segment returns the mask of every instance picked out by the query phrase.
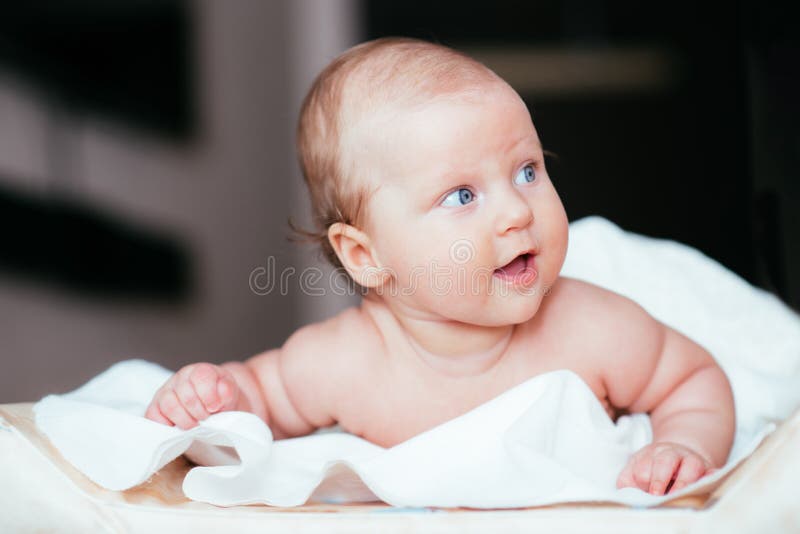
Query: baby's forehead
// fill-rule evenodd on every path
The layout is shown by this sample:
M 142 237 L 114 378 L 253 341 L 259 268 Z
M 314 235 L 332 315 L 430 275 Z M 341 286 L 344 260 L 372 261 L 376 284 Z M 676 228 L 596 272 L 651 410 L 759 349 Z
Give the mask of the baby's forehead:
M 396 200 L 403 198 L 420 207 L 446 189 L 475 180 L 490 173 L 507 171 L 522 160 L 540 157 L 541 148 L 534 129 L 507 131 L 508 135 L 485 134 L 481 138 L 482 129 L 474 129 L 473 134 L 460 140 L 447 134 L 459 130 L 459 125 L 429 135 L 415 130 L 413 122 L 398 135 L 384 137 L 376 135 L 355 149 L 353 171 L 350 175 L 380 197 L 390 196 Z M 381 212 L 376 212 L 371 216 L 381 219 Z M 495 125 L 491 132 L 498 132 Z
M 449 83 L 439 80 L 425 80 L 424 85 L 417 86 L 409 85 L 408 80 L 390 79 L 376 85 L 374 80 L 360 83 L 356 80 L 348 102 L 343 102 L 341 114 L 352 119 L 366 119 L 389 116 L 394 114 L 420 111 L 430 107 L 455 102 L 477 103 L 486 97 L 486 95 L 500 91 L 513 91 L 508 84 L 499 78 L 470 82 L 463 81 L 459 84 Z
M 406 141 L 417 132 L 428 131 L 429 127 L 439 126 L 433 117 L 451 109 L 490 104 L 496 100 L 486 95 L 497 92 L 497 88 L 478 87 L 474 86 L 458 91 L 403 95 L 399 98 L 383 98 L 379 97 L 356 99 L 348 106 L 342 110 L 342 140 L 352 145 L 368 147 L 372 150 L 382 150 L 391 151 L 397 148 L 393 143 L 400 141 Z M 449 123 L 461 122 L 462 115 L 456 113 L 449 116 Z
M 418 150 L 413 154 L 404 154 L 407 159 L 429 152 L 429 148 L 441 147 L 448 143 L 451 148 L 464 148 L 456 140 L 467 139 L 471 142 L 489 145 L 505 146 L 508 137 L 520 137 L 527 134 L 538 145 L 538 138 L 526 105 L 512 88 L 496 85 L 491 88 L 483 87 L 456 93 L 441 93 L 433 95 L 421 95 L 401 101 L 388 101 L 365 104 L 363 108 L 354 112 L 347 122 L 343 137 L 353 149 L 361 149 L 362 155 L 369 155 L 376 152 L 382 155 L 401 153 L 404 147 L 413 146 Z
M 431 117 L 436 112 L 451 106 L 486 104 L 501 102 L 519 101 L 524 109 L 524 104 L 514 90 L 504 81 L 495 75 L 470 80 L 464 78 L 458 83 L 428 80 L 424 86 L 411 87 L 407 80 L 385 79 L 381 87 L 375 85 L 376 80 L 364 78 L 363 74 L 348 82 L 353 84 L 342 104 L 340 112 L 342 163 L 350 180 L 364 184 L 369 180 L 374 185 L 377 177 L 386 173 L 386 165 L 393 163 L 406 167 L 417 158 L 421 158 L 421 153 L 406 154 L 401 146 L 417 137 L 419 133 L 436 126 Z M 450 122 L 459 122 L 461 117 L 458 113 L 451 115 Z M 525 112 L 529 122 L 531 117 Z M 420 159 L 418 163 L 427 163 Z
M 389 47 L 376 50 L 362 58 L 361 62 L 346 74 L 341 81 L 342 113 L 346 115 L 376 113 L 401 107 L 420 106 L 433 103 L 442 98 L 480 93 L 500 85 L 508 85 L 498 75 L 479 62 L 450 50 L 439 50 L 437 46 L 422 53 L 418 50 L 403 50 L 402 46 L 397 49 Z

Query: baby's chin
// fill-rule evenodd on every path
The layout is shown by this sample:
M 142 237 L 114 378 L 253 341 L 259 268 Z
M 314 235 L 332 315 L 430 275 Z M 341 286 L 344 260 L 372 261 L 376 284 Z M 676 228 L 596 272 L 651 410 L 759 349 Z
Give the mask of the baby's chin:
M 541 308 L 542 298 L 538 295 L 517 295 L 514 302 L 505 303 L 496 314 L 488 318 L 490 322 L 487 326 L 495 326 L 513 324 L 522 324 L 527 322 L 534 318 Z
M 531 290 L 526 294 L 517 293 L 500 296 L 495 294 L 484 299 L 476 300 L 465 305 L 443 306 L 435 306 L 434 309 L 440 314 L 452 320 L 475 325 L 490 327 L 507 326 L 513 324 L 521 324 L 527 322 L 537 315 L 542 303 L 542 295 L 538 292 Z

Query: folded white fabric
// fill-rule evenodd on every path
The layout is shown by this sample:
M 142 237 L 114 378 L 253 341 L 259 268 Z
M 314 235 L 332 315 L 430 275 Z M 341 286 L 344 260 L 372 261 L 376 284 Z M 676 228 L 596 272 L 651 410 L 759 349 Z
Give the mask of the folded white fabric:
M 573 371 L 561 370 L 536 376 L 467 413 L 387 450 L 347 433 L 323 433 L 305 437 L 274 441 L 265 423 L 251 413 L 229 412 L 213 415 L 192 430 L 184 431 L 147 420 L 142 415 L 153 393 L 172 373 L 143 359 L 120 362 L 70 394 L 47 396 L 35 406 L 37 424 L 71 463 L 104 488 L 122 490 L 137 485 L 194 444 L 193 456 L 214 467 L 195 467 L 186 476 L 182 490 L 191 499 L 222 505 L 261 503 L 284 506 L 302 505 L 320 485 L 314 499 L 334 501 L 369 501 L 378 498 L 397 506 L 447 506 L 502 507 L 527 506 L 565 501 L 608 500 L 644 506 L 661 500 L 636 489 L 615 490 L 615 481 L 629 455 L 652 440 L 649 418 L 644 413 L 621 417 L 615 426 L 588 386 Z M 241 463 L 223 447 L 231 447 L 238 453 Z M 757 443 L 751 440 L 746 453 Z
M 648 507 L 679 495 L 698 492 L 733 469 L 800 402 L 800 319 L 772 296 L 751 286 L 690 247 L 626 233 L 604 219 L 592 217 L 570 225 L 570 248 L 563 275 L 583 278 L 632 297 L 655 316 L 700 342 L 714 354 L 730 377 L 736 398 L 738 426 L 733 450 L 724 469 L 668 496 L 656 497 L 634 488 L 616 489 L 615 482 L 629 455 L 653 439 L 649 419 L 644 413 L 621 417 L 615 425 L 587 385 L 572 371 L 561 370 L 536 376 L 461 416 L 388 449 L 343 432 L 328 432 L 274 442 L 267 426 L 254 415 L 241 412 L 217 413 L 187 432 L 143 418 L 147 403 L 172 372 L 144 360 L 121 361 L 70 394 L 45 396 L 35 407 L 36 423 L 67 460 L 101 486 L 118 491 L 135 486 L 182 453 L 207 466 L 193 468 L 184 478 L 183 489 L 188 498 L 224 506 L 257 503 L 292 507 L 313 500 L 356 502 L 380 499 L 395 506 L 458 506 L 500 508 L 582 501 L 609 501 Z

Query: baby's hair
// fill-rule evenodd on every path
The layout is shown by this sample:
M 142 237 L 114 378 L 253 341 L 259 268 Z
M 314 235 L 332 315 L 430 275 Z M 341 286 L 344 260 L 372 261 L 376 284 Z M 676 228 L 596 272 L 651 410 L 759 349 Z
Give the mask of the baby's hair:
M 348 157 L 347 134 L 362 117 L 388 106 L 409 105 L 448 96 L 480 93 L 487 83 L 502 81 L 495 73 L 479 62 L 460 52 L 440 44 L 407 37 L 385 37 L 362 43 L 349 49 L 333 60 L 315 79 L 301 106 L 296 135 L 297 153 L 301 170 L 311 198 L 314 230 L 299 229 L 289 217 L 288 224 L 295 235 L 288 238 L 292 241 L 311 241 L 318 244 L 325 258 L 337 269 L 342 266 L 328 239 L 328 228 L 338 221 L 361 229 L 365 219 L 370 192 L 368 181 L 358 176 L 354 160 Z

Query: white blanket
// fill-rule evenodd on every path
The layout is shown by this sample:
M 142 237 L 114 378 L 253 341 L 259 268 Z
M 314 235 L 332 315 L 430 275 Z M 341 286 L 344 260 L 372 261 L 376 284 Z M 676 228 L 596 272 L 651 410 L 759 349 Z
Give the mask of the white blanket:
M 712 352 L 731 379 L 737 407 L 737 433 L 730 459 L 722 470 L 668 496 L 656 497 L 634 488 L 616 489 L 615 482 L 629 455 L 653 439 L 649 419 L 645 414 L 624 415 L 614 425 L 585 382 L 566 369 L 534 377 L 463 415 L 387 450 L 343 432 L 325 432 L 299 438 L 274 441 L 267 426 L 253 414 L 238 412 L 217 413 L 187 432 L 150 421 L 142 417 L 150 398 L 172 372 L 150 362 L 131 360 L 120 362 L 71 393 L 45 396 L 35 407 L 37 425 L 71 463 L 99 485 L 119 491 L 139 484 L 181 453 L 209 467 L 195 467 L 184 477 L 183 490 L 188 498 L 224 506 L 257 503 L 286 506 L 302 505 L 309 497 L 330 502 L 381 500 L 396 506 L 466 506 L 478 508 L 514 507 L 578 501 L 610 501 L 639 506 L 652 506 L 674 496 L 698 492 L 730 471 L 800 403 L 800 318 L 771 295 L 753 287 L 697 251 L 680 244 L 626 233 L 600 217 L 590 217 L 571 224 L 569 254 L 562 274 L 587 280 L 633 298 L 659 319 L 687 334 Z

